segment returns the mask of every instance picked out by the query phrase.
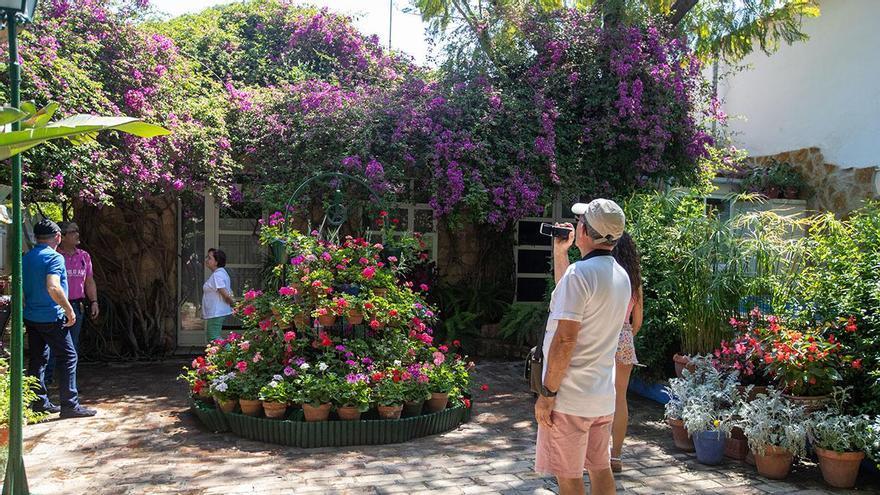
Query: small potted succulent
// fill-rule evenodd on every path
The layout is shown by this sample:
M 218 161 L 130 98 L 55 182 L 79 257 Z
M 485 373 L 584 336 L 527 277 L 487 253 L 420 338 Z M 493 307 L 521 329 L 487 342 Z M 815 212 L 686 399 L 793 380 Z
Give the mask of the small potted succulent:
M 784 479 L 789 475 L 794 456 L 805 456 L 806 433 L 804 408 L 787 400 L 778 389 L 769 387 L 766 394 L 760 394 L 756 400 L 740 405 L 739 420 L 751 448 L 755 455 L 755 461 L 759 474 L 771 479 Z
M 841 413 L 843 397 L 839 396 L 836 405 L 828 410 L 814 412 L 807 421 L 806 425 L 808 438 L 818 458 L 821 472 L 826 483 L 837 488 L 854 488 L 860 465 L 870 438 L 871 422 L 867 416 L 852 416 Z

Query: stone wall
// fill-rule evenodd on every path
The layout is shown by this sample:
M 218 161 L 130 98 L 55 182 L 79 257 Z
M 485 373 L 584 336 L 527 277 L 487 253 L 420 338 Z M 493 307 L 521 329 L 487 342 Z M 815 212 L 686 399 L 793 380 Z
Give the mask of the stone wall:
M 820 149 L 812 147 L 771 155 L 752 158 L 752 163 L 763 167 L 773 161 L 788 162 L 802 172 L 809 186 L 810 194 L 807 198 L 808 209 L 815 211 L 830 211 L 839 216 L 845 216 L 851 211 L 860 207 L 866 199 L 875 197 L 873 182 L 875 172 L 875 168 L 843 168 L 827 163 Z

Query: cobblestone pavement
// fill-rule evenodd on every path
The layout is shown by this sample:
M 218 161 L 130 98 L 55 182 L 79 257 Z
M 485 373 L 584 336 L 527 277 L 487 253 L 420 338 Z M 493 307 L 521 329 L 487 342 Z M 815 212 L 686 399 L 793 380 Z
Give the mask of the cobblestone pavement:
M 532 401 L 521 380 L 520 363 L 486 362 L 477 367 L 477 383 L 489 383 L 489 390 L 475 395 L 475 420 L 454 431 L 404 444 L 347 448 L 298 449 L 264 444 L 206 431 L 188 411 L 185 387 L 174 379 L 183 361 L 118 365 L 82 365 L 80 388 L 85 403 L 100 410 L 96 418 L 52 421 L 26 427 L 26 464 L 31 491 L 42 494 L 159 494 L 210 495 L 317 493 L 363 494 L 418 493 L 468 494 L 485 493 L 556 493 L 556 483 L 533 472 L 535 426 L 532 420 Z M 694 456 L 675 451 L 659 405 L 631 396 L 632 424 L 624 455 L 625 471 L 617 477 L 618 493 L 824 494 L 831 493 L 823 484 L 816 465 L 798 465 L 789 479 L 783 482 L 761 479 L 750 465 L 729 461 L 717 468 L 696 464 Z M 880 493 L 880 481 L 862 476 L 858 493 Z

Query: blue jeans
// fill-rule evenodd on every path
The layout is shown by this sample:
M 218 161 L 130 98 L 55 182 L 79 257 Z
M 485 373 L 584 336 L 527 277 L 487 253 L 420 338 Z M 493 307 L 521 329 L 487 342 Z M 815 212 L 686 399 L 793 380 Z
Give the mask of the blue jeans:
M 56 356 L 61 406 L 63 410 L 73 409 L 79 406 L 76 382 L 77 352 L 74 346 L 69 328 L 63 327 L 63 319 L 50 323 L 41 323 L 25 320 L 30 354 L 28 374 L 37 377 L 39 381 L 37 392 L 38 400 L 31 406 L 44 409 L 48 408 L 50 403 L 45 383 L 45 373 L 50 351 Z
M 68 329 L 70 333 L 77 356 L 80 352 L 79 343 L 83 319 L 82 303 L 78 300 L 71 302 L 76 318 L 76 323 Z M 51 346 L 45 372 L 45 384 L 49 385 L 53 382 L 54 372 L 56 361 Z

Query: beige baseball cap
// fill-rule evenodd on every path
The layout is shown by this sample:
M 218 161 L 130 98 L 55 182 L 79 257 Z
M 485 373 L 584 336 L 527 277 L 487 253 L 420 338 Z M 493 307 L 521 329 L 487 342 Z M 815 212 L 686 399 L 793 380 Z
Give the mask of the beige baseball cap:
M 625 228 L 625 214 L 618 204 L 611 200 L 601 198 L 593 200 L 589 203 L 577 203 L 572 206 L 571 211 L 576 215 L 583 215 L 588 224 L 608 241 L 611 242 L 618 240 L 623 235 Z

